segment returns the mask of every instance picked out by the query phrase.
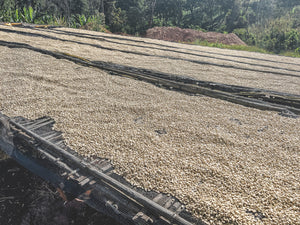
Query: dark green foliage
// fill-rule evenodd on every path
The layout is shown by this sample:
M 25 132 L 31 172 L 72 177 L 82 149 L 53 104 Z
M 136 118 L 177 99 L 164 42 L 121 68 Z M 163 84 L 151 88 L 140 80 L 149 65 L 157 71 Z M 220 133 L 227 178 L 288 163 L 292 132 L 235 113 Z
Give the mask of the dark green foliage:
M 300 0 L 255 0 L 251 1 L 247 0 L 0 0 L 0 21 L 11 22 L 20 22 L 61 25 L 75 27 L 82 27 L 87 29 L 102 30 L 106 27 L 113 32 L 120 32 L 138 35 L 143 33 L 149 28 L 156 26 L 177 26 L 183 28 L 190 28 L 199 30 L 223 32 L 228 33 L 233 32 L 249 45 L 255 45 L 277 53 L 288 50 L 294 52 L 299 50 L 300 38 Z
M 299 45 L 300 44 L 299 40 L 300 36 L 299 32 L 293 29 L 294 30 L 289 31 L 286 35 L 286 37 L 285 41 L 286 47 L 288 50 L 292 50 L 297 48 Z
M 13 2 L 9 0 L 0 0 L 0 21 L 11 21 L 12 16 L 14 12 L 13 8 L 14 6 L 14 2 Z
M 271 51 L 276 53 L 280 53 L 281 51 L 285 50 L 285 33 L 277 28 L 272 28 L 270 32 L 265 37 L 264 41 L 266 45 L 265 48 L 269 51 Z
M 128 26 L 126 30 L 128 30 L 129 33 L 136 33 L 144 29 L 145 23 L 145 18 L 143 17 L 143 13 L 142 9 L 138 7 L 133 6 L 129 8 L 126 14 L 127 16 L 127 26 Z
M 155 14 L 154 14 L 162 26 L 180 26 L 181 24 L 182 19 L 183 1 L 179 0 L 159 0 L 158 2 L 157 0 L 156 7 Z
M 87 0 L 74 0 L 70 1 L 70 8 L 71 14 L 87 14 L 88 10 L 88 5 Z
M 28 6 L 28 10 L 25 6 L 23 9 L 23 14 L 21 14 L 22 20 L 23 21 L 29 23 L 34 23 L 35 18 L 36 14 L 36 11 L 30 6 L 29 8 Z
M 233 34 L 234 33 L 238 36 L 248 45 L 256 45 L 256 37 L 246 29 L 244 28 L 239 28 L 241 29 L 237 29 L 233 30 Z

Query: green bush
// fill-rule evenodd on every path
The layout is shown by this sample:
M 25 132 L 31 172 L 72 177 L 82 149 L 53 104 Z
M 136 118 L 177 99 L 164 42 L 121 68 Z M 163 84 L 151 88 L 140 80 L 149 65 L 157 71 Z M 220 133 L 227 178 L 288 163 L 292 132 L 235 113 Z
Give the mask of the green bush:
M 288 50 L 293 50 L 299 47 L 300 41 L 299 43 L 299 39 L 300 35 L 299 32 L 293 29 L 291 31 L 287 32 L 286 37 L 285 43 Z
M 20 17 L 21 14 L 17 8 L 15 11 L 15 13 L 13 19 L 14 22 L 21 22 L 21 19 L 20 21 L 21 15 Z
M 21 14 L 22 20 L 22 22 L 33 23 L 34 23 L 35 16 L 36 14 L 36 10 L 35 12 L 31 6 L 29 8 L 28 6 L 28 10 L 25 6 L 23 9 L 23 14 Z
M 10 18 L 10 22 L 19 22 L 34 23 L 35 18 L 36 14 L 36 12 L 31 6 L 27 8 L 25 6 L 22 10 L 16 9 L 14 12 L 11 16 Z
M 70 22 L 69 26 L 75 28 L 81 28 L 89 30 L 99 31 L 103 31 L 105 30 L 104 26 L 105 22 L 104 14 L 98 13 L 98 14 L 91 16 L 87 17 L 84 15 L 79 15 L 73 16 Z
M 235 34 L 248 45 L 256 45 L 256 38 L 254 34 L 250 33 L 247 29 L 243 28 L 239 28 L 241 29 L 236 29 L 232 32 Z
M 261 44 L 266 50 L 273 52 L 277 54 L 285 50 L 286 50 L 285 39 L 286 39 L 285 32 L 276 28 L 271 28 L 271 30 L 264 36 L 263 41 Z

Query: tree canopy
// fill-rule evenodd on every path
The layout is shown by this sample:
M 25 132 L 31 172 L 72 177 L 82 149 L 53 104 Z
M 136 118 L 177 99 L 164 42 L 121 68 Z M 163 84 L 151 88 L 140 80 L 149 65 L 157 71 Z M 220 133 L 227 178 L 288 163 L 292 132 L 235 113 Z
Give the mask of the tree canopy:
M 113 32 L 120 32 L 132 34 L 142 34 L 149 28 L 156 26 L 177 26 L 183 28 L 189 28 L 207 31 L 228 32 L 233 32 L 237 34 L 245 41 L 249 44 L 257 44 L 272 51 L 280 51 L 286 49 L 292 49 L 299 48 L 300 14 L 300 4 L 299 0 L 0 0 L 0 20 L 5 21 L 21 21 L 42 23 L 57 22 L 63 22 L 70 26 L 84 26 L 87 24 L 99 24 L 91 27 L 96 30 L 100 25 L 104 26 Z

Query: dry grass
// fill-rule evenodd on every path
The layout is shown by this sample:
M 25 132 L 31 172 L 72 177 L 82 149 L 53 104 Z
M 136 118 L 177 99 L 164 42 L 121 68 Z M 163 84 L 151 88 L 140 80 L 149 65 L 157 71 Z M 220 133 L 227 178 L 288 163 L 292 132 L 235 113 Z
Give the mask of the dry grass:
M 145 188 L 173 194 L 186 204 L 188 209 L 195 215 L 211 224 L 235 223 L 242 224 L 299 224 L 299 176 L 299 152 L 300 140 L 299 135 L 300 119 L 293 119 L 282 117 L 273 112 L 261 111 L 202 96 L 191 96 L 162 89 L 146 83 L 110 75 L 100 70 L 80 66 L 64 60 L 60 60 L 24 49 L 11 49 L 0 47 L 0 64 L 1 84 L 0 107 L 3 112 L 11 116 L 21 116 L 32 118 L 48 115 L 54 118 L 57 122 L 56 128 L 63 131 L 69 146 L 83 155 L 96 155 L 110 159 L 116 167 L 116 171 L 133 184 Z M 134 63 L 139 66 L 147 66 L 158 70 L 163 69 L 180 74 L 191 65 L 184 63 L 175 66 L 178 62 L 105 51 L 69 43 L 46 40 L 39 38 L 26 38 L 12 34 L 6 35 L 1 32 L 1 39 L 20 42 L 27 42 L 32 45 L 49 49 L 55 49 L 90 58 L 116 62 L 126 64 Z M 290 91 L 294 79 L 287 78 L 281 85 L 282 91 Z M 213 68 L 206 68 L 216 74 L 222 79 L 222 73 Z M 254 212 L 261 213 L 266 217 L 261 220 L 254 216 Z M 270 85 L 262 76 L 258 82 L 264 82 L 264 89 Z M 292 92 L 297 91 L 297 82 Z

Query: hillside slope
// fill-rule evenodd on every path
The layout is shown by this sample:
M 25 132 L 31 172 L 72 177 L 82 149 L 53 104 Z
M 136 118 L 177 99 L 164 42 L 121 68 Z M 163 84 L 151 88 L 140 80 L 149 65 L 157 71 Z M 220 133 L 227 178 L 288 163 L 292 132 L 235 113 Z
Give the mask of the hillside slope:
M 186 205 L 188 210 L 194 215 L 210 224 L 299 224 L 297 214 L 299 210 L 299 150 L 300 142 L 299 135 L 300 119 L 284 117 L 273 111 L 264 111 L 201 95 L 191 95 L 166 89 L 141 81 L 118 76 L 111 72 L 97 68 L 76 64 L 68 60 L 55 58 L 47 53 L 58 52 L 89 62 L 101 61 L 109 65 L 113 63 L 123 65 L 190 77 L 204 81 L 212 81 L 230 85 L 237 85 L 283 92 L 296 95 L 300 95 L 300 59 L 187 45 L 155 40 L 121 36 L 66 28 L 38 29 L 9 27 L 0 25 L 0 62 L 1 84 L 0 107 L 2 112 L 10 116 L 21 116 L 34 119 L 47 114 L 57 121 L 56 128 L 62 131 L 69 146 L 84 156 L 95 155 L 110 159 L 116 168 L 117 172 L 133 184 L 148 190 L 154 190 L 174 195 Z

